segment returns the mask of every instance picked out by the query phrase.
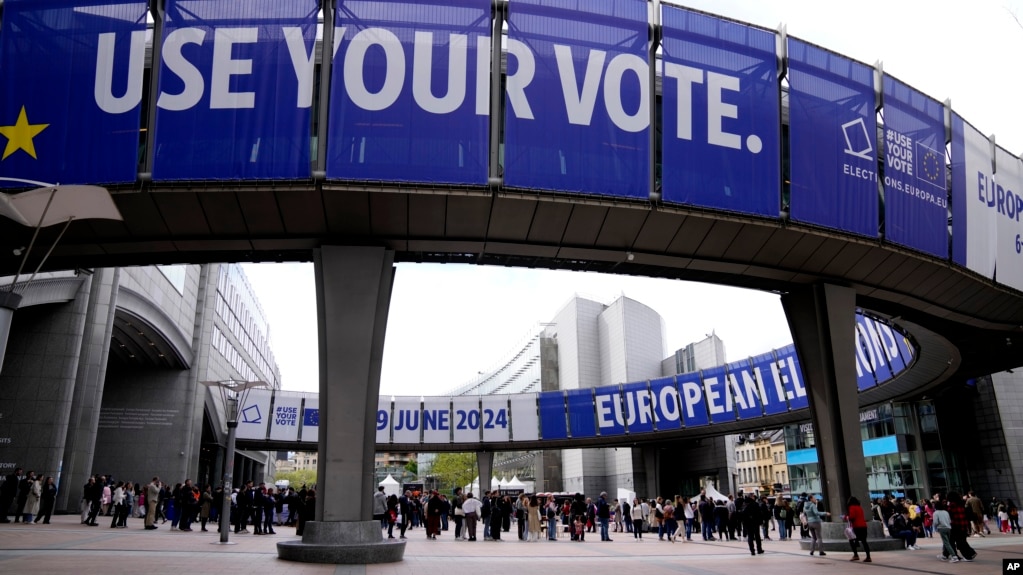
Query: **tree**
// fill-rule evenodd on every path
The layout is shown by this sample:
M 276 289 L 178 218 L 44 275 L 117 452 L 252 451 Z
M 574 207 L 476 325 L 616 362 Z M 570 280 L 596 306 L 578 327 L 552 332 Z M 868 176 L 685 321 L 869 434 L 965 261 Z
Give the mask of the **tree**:
M 418 464 L 416 459 L 412 457 L 406 464 L 404 469 L 414 477 L 418 477 Z
M 475 453 L 439 453 L 433 463 L 430 472 L 437 480 L 439 485 L 445 488 L 463 487 L 471 483 L 476 475 L 477 463 Z
M 298 490 L 303 484 L 310 487 L 316 485 L 316 470 L 310 469 L 304 469 L 285 472 L 277 472 L 275 476 L 275 483 L 284 480 L 288 480 L 290 486 Z

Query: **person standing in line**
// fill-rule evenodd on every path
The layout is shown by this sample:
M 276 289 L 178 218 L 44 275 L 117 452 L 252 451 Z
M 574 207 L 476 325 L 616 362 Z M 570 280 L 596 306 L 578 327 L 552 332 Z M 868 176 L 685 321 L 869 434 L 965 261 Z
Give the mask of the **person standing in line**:
M 467 541 L 477 541 L 477 523 L 482 506 L 482 502 L 474 497 L 473 493 L 469 492 L 463 501 L 462 508 L 464 513 L 465 529 L 467 537 Z
M 674 543 L 678 529 L 678 524 L 675 515 L 676 509 L 671 503 L 671 499 L 665 499 L 662 508 L 664 532 L 669 542 Z
M 16 498 L 18 487 L 23 469 L 19 467 L 12 473 L 6 477 L 4 482 L 0 486 L 0 523 L 10 523 L 8 516 L 10 509 Z
M 35 480 L 35 475 L 34 471 L 29 471 L 26 475 L 21 478 L 17 485 L 17 506 L 15 518 L 16 523 L 24 519 L 26 503 Z
M 39 523 L 41 519 L 44 524 L 49 524 L 55 504 L 57 489 L 52 476 L 47 476 L 41 486 L 40 507 L 39 513 L 35 518 L 34 523 Z
M 464 511 L 462 508 L 463 497 L 462 495 L 462 487 L 456 487 L 451 502 L 451 517 L 455 525 L 454 534 L 454 538 L 457 540 L 463 539 L 462 527 L 463 527 Z
M 426 508 L 427 519 L 426 532 L 428 540 L 435 540 L 441 531 L 441 516 L 444 505 L 437 490 L 432 490 Z
M 38 515 L 40 504 L 40 499 L 42 492 L 42 488 L 41 477 L 34 477 L 30 483 L 29 490 L 24 509 L 23 520 L 24 524 L 33 523 L 33 518 Z
M 750 494 L 748 500 L 742 509 L 740 516 L 740 520 L 743 524 L 749 549 L 752 556 L 764 553 L 761 536 L 760 527 L 765 524 L 762 509 L 756 499 L 755 495 Z
M 120 509 L 124 502 L 126 496 L 123 482 L 118 481 L 115 486 L 111 494 L 111 503 L 113 506 L 113 517 L 109 528 L 117 528 L 120 516 Z
M 378 521 L 380 524 L 381 530 L 386 529 L 387 525 L 385 520 L 387 509 L 387 497 L 384 486 L 378 486 L 377 490 L 373 495 L 373 505 L 372 507 L 373 519 Z
M 641 503 L 637 497 L 633 503 L 632 509 L 633 523 L 633 529 L 634 539 L 642 540 L 643 525 L 645 514 L 643 510 L 645 503 Z
M 200 499 L 200 509 L 199 514 L 201 529 L 202 532 L 207 532 L 208 530 L 206 526 L 210 519 L 211 509 L 213 509 L 214 498 L 211 486 L 206 484 Z
M 316 496 L 315 489 L 309 488 L 310 489 L 304 490 L 305 494 L 299 510 L 298 521 L 296 532 L 296 536 L 302 536 L 306 522 L 314 520 L 316 504 Z
M 400 533 L 400 539 L 405 539 L 405 533 L 411 523 L 412 506 L 410 490 L 406 490 L 398 500 L 398 512 L 401 514 L 399 527 Z
M 828 516 L 829 512 L 820 512 L 818 502 L 815 496 L 811 494 L 807 496 L 803 503 L 802 512 L 805 516 L 807 529 L 811 538 L 811 545 L 810 556 L 814 555 L 815 550 L 819 552 L 820 556 L 827 556 L 823 546 L 822 529 L 823 518 Z
M 160 500 L 160 495 L 162 490 L 160 481 L 158 477 L 154 477 L 150 483 L 146 485 L 145 491 L 146 497 L 146 509 L 145 530 L 154 530 L 158 528 L 155 524 L 157 510 Z
M 557 539 L 559 508 L 553 495 L 548 495 L 547 501 L 544 510 L 547 523 L 547 539 L 550 541 L 556 541 Z
M 539 499 L 535 494 L 528 498 L 526 510 L 527 521 L 527 541 L 539 542 L 542 529 L 540 513 L 541 507 Z
M 850 561 L 859 561 L 858 544 L 862 544 L 865 552 L 865 557 L 864 562 L 872 562 L 869 546 L 867 542 L 867 525 L 865 515 L 862 507 L 859 501 L 855 496 L 851 496 L 848 500 L 847 505 L 847 513 L 845 518 L 849 523 L 853 530 L 855 538 L 850 540 L 850 545 L 854 554 Z
M 609 534 L 609 524 L 611 512 L 610 510 L 610 506 L 607 500 L 608 496 L 606 492 L 601 492 L 596 505 L 596 518 L 600 526 L 600 531 L 601 541 L 612 541 Z
M 501 542 L 501 533 L 504 521 L 505 510 L 502 504 L 500 496 L 498 491 L 494 491 L 490 501 L 489 520 L 489 537 L 494 541 Z
M 626 498 L 621 503 L 621 522 L 625 532 L 632 532 L 633 530 L 632 507 Z

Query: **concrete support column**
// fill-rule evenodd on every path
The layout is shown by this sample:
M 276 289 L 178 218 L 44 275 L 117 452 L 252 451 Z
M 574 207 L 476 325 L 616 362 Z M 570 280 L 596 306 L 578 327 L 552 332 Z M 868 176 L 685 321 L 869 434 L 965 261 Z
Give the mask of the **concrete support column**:
M 855 359 L 855 292 L 850 288 L 827 284 L 817 284 L 786 293 L 781 299 L 803 373 L 814 429 L 822 486 L 829 511 L 836 517 L 844 512 L 847 499 L 854 494 L 864 505 L 869 500 L 859 421 L 859 409 Z
M 86 483 L 89 476 L 94 473 L 93 466 L 100 415 L 119 286 L 120 272 L 119 268 L 104 268 L 95 270 L 88 302 L 74 387 L 74 393 L 66 439 L 62 484 L 71 487 L 64 493 L 71 496 L 68 504 L 69 509 L 80 495 L 78 488 Z
M 319 478 L 315 521 L 306 525 L 302 541 L 278 543 L 278 554 L 281 559 L 325 563 L 376 563 L 401 561 L 404 553 L 404 540 L 383 541 L 379 522 L 372 521 L 372 495 L 374 491 L 375 415 L 377 409 L 385 330 L 394 274 L 393 252 L 383 248 L 324 246 L 314 252 L 314 260 L 318 315 L 320 381 L 320 436 L 317 472 Z
M 477 460 L 479 483 L 479 489 L 480 493 L 473 493 L 477 498 L 481 498 L 482 494 L 490 490 L 493 467 L 493 462 L 494 456 L 493 452 L 477 452 Z
M 18 294 L 8 291 L 0 291 L 0 371 L 2 371 L 4 358 L 9 337 L 14 312 L 20 304 L 22 297 Z

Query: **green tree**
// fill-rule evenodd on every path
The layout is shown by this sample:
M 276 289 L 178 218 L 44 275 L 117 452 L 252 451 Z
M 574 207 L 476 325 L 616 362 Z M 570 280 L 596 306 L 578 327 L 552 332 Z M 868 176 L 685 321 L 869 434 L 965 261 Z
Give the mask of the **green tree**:
M 407 463 L 404 468 L 406 472 L 410 473 L 412 476 L 417 477 L 418 475 L 418 463 L 416 459 L 412 457 Z
M 447 490 L 457 487 L 463 487 L 471 483 L 477 473 L 477 462 L 475 453 L 439 453 L 434 461 L 430 471 L 431 475 L 437 479 L 439 485 Z
M 275 483 L 284 480 L 289 480 L 289 485 L 298 490 L 304 484 L 311 487 L 316 484 L 316 470 L 310 469 L 305 469 L 286 472 L 277 472 L 275 476 Z

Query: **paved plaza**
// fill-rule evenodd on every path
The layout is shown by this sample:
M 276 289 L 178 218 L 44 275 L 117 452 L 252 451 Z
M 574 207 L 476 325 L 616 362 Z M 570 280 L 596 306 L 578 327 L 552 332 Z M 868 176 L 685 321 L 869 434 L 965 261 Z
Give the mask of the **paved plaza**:
M 851 552 L 830 553 L 825 557 L 811 557 L 794 541 L 765 541 L 765 555 L 751 557 L 744 542 L 661 542 L 654 536 L 638 542 L 629 533 L 614 533 L 612 542 L 600 542 L 598 533 L 589 534 L 583 544 L 560 538 L 557 542 L 519 542 L 514 535 L 499 543 L 486 541 L 456 542 L 451 530 L 435 541 L 426 541 L 423 529 L 410 530 L 403 563 L 362 566 L 343 566 L 294 563 L 277 559 L 275 543 L 295 538 L 293 528 L 279 527 L 276 535 L 231 534 L 233 545 L 219 546 L 217 533 L 169 531 L 167 523 L 155 531 L 142 530 L 142 520 L 132 520 L 128 529 L 110 529 L 107 523 L 94 528 L 81 525 L 77 516 L 59 516 L 49 525 L 0 524 L 0 573 L 138 575 L 195 573 L 280 574 L 453 575 L 472 572 L 490 575 L 519 575 L 536 572 L 596 575 L 621 575 L 628 572 L 649 575 L 688 573 L 699 575 L 745 575 L 753 568 L 756 575 L 875 573 L 1001 574 L 1003 558 L 1023 559 L 1023 536 L 998 534 L 969 540 L 979 553 L 976 562 L 951 564 L 939 561 L 940 539 L 920 539 L 921 551 L 875 552 L 873 564 L 850 563 Z

